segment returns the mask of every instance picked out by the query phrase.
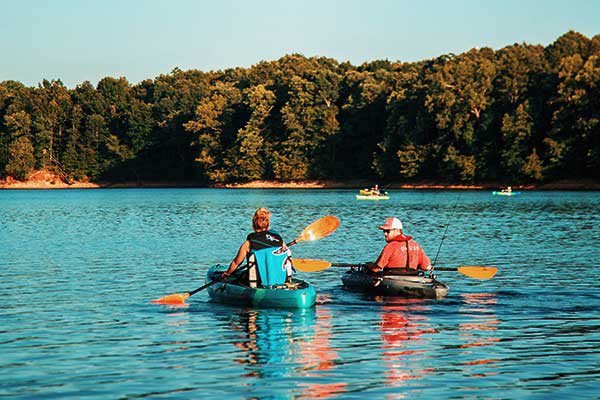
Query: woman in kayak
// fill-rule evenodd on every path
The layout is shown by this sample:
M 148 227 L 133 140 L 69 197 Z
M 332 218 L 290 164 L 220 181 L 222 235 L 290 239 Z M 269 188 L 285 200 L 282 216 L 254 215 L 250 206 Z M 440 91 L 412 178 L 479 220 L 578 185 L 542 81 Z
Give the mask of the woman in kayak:
M 418 269 L 426 271 L 431 269 L 431 261 L 417 242 L 413 240 L 411 236 L 402 235 L 403 226 L 401 221 L 395 217 L 391 217 L 386 220 L 385 224 L 379 227 L 383 232 L 387 243 L 374 263 L 367 264 L 368 268 L 374 273 L 383 272 L 389 274 L 416 274 Z
M 242 283 L 246 284 L 251 287 L 266 286 L 282 284 L 289 280 L 291 276 L 292 270 L 290 261 L 291 253 L 280 235 L 272 230 L 269 230 L 271 213 L 265 208 L 258 208 L 255 212 L 252 221 L 252 225 L 254 232 L 249 234 L 244 242 L 240 247 L 235 257 L 231 262 L 227 271 L 222 274 L 222 279 L 227 279 L 245 259 L 249 267 L 247 272 L 242 277 Z

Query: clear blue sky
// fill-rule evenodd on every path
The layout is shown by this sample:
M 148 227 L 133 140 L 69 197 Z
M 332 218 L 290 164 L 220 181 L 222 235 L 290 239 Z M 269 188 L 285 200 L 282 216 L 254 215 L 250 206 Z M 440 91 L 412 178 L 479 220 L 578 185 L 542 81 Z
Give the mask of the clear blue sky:
M 324 56 L 358 65 L 366 61 L 381 59 L 412 62 L 450 53 L 460 53 L 475 47 L 487 46 L 496 49 L 515 43 L 548 45 L 571 28 L 589 37 L 600 33 L 600 0 L 509 0 L 485 1 L 449 0 L 445 1 L 367 0 L 163 0 L 3 0 L 0 9 L 0 80 L 16 80 L 33 87 L 43 79 L 61 79 L 70 89 L 88 79 L 94 86 L 103 76 L 125 77 L 132 83 L 171 72 L 172 68 L 210 70 L 250 66 L 264 60 L 275 60 L 286 54 L 299 53 L 309 56 Z

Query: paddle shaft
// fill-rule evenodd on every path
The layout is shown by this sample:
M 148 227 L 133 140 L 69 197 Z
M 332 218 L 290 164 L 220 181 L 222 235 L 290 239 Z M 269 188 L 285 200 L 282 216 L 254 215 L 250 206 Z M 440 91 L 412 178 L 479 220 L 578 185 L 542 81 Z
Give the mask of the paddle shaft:
M 190 292 L 188 292 L 188 295 L 191 296 L 198 292 L 203 290 L 221 281 L 220 279 L 214 279 L 208 283 Z
M 452 271 L 457 272 L 458 270 L 458 268 L 456 267 L 435 267 L 434 266 L 435 270 L 442 271 Z
M 191 292 L 188 292 L 189 296 L 191 296 L 196 293 L 205 289 L 217 283 L 222 282 L 224 281 L 222 280 L 220 276 L 219 278 L 213 280 L 198 288 Z M 238 275 L 243 272 L 249 268 L 248 264 L 247 264 L 242 267 L 234 271 L 235 274 Z M 239 275 L 238 278 L 240 278 Z
M 347 263 L 331 263 L 331 266 L 338 267 L 347 268 L 351 267 L 355 267 L 358 265 L 364 265 L 368 263 L 355 264 Z M 437 268 L 437 267 L 434 269 L 445 270 L 457 270 L 456 268 L 454 269 L 447 269 Z M 403 268 L 397 268 L 400 269 L 405 269 Z
M 361 264 L 341 263 L 331 263 L 331 266 L 336 267 L 338 267 L 347 268 L 356 266 Z M 433 269 L 440 271 L 458 271 L 458 267 L 437 267 L 437 266 Z

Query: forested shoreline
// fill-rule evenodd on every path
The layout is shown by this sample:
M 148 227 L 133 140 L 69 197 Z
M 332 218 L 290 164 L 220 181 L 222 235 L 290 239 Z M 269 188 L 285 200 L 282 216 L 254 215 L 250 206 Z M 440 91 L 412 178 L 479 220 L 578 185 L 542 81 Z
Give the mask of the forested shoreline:
M 67 180 L 120 182 L 125 181 L 192 182 L 208 185 L 267 180 L 284 182 L 294 180 L 336 180 L 371 179 L 383 182 L 439 181 L 472 184 L 491 181 L 533 184 L 563 180 L 598 180 L 600 168 L 600 34 L 590 38 L 570 30 L 548 46 L 516 44 L 497 50 L 482 48 L 413 63 L 378 60 L 356 66 L 329 58 L 287 55 L 275 61 L 262 62 L 250 67 L 207 72 L 175 69 L 170 73 L 132 85 L 124 78 L 104 77 L 95 87 L 87 81 L 70 90 L 58 80 L 44 81 L 36 87 L 28 87 L 16 81 L 0 81 L 0 176 L 24 180 L 36 169 L 55 171 Z

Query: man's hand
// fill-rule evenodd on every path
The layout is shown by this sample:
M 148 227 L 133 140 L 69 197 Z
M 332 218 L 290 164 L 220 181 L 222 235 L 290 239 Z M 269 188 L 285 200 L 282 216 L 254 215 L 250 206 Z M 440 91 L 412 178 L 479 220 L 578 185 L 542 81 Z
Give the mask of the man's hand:
M 376 264 L 374 263 L 367 263 L 366 266 L 369 269 L 373 272 L 377 273 L 383 270 L 383 269 Z

